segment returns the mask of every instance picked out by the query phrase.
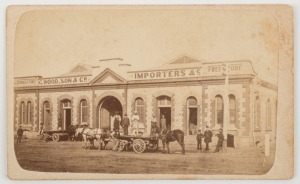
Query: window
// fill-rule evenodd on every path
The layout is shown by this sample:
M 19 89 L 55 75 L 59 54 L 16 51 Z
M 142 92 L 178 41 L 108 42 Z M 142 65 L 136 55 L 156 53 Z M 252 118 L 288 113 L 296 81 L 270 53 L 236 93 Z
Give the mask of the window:
M 162 96 L 158 98 L 158 103 L 159 107 L 170 107 L 171 105 L 171 98 L 166 96 Z
M 50 124 L 50 117 L 51 119 L 50 114 L 50 103 L 47 101 L 45 101 L 43 107 L 43 117 L 44 125 L 49 126 Z
M 145 106 L 144 102 L 142 98 L 137 98 L 135 101 L 135 109 L 133 110 L 137 111 L 137 115 L 138 114 L 140 118 L 140 122 L 144 123 L 146 122 L 145 119 Z
M 259 114 L 260 110 L 259 101 L 259 97 L 257 96 L 255 100 L 255 105 L 254 109 L 255 115 L 254 116 L 255 128 L 258 129 L 260 128 Z
M 188 104 L 187 102 L 188 107 L 197 107 L 197 102 L 196 98 L 192 97 L 189 97 L 188 100 Z
M 63 103 L 63 108 L 71 108 L 71 101 L 67 100 L 64 100 Z
M 21 124 L 24 124 L 25 122 L 25 103 L 23 102 L 21 102 L 21 113 L 20 114 L 21 116 L 20 121 L 21 119 Z
M 231 94 L 230 96 L 229 94 L 229 112 L 230 124 L 235 124 L 236 122 L 236 101 L 235 96 Z
M 27 124 L 31 124 L 32 122 L 32 106 L 30 100 L 27 104 Z
M 271 129 L 271 104 L 269 99 L 266 104 L 266 129 L 269 130 Z
M 218 95 L 215 98 L 215 110 L 216 120 L 216 124 L 223 125 L 223 100 L 222 96 Z
M 85 123 L 89 122 L 88 121 L 88 105 L 86 100 L 84 99 L 80 101 L 80 113 L 79 111 L 80 118 L 79 118 L 80 120 L 80 124 Z

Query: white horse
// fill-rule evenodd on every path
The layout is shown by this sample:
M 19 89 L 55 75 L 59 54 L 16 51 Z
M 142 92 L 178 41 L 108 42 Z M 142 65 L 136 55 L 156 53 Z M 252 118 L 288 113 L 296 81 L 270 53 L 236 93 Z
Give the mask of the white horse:
M 98 142 L 99 140 L 99 148 L 97 149 L 101 150 L 102 148 L 102 144 L 104 141 L 104 150 L 109 140 L 110 142 L 111 136 L 109 131 L 108 131 L 97 128 L 92 129 L 90 128 L 77 128 L 76 131 L 75 136 L 77 137 L 79 133 L 82 134 L 83 139 L 85 143 L 85 144 L 84 148 L 87 149 L 87 144 L 89 140 L 90 142 L 90 143 L 89 147 L 90 149 L 92 144 L 94 148 L 94 142 L 95 138 Z

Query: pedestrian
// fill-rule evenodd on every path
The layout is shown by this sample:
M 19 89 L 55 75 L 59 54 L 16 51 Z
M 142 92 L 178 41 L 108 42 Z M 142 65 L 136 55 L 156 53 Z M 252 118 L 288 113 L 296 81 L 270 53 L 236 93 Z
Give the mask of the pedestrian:
M 43 134 L 44 128 L 44 124 L 45 123 L 41 122 L 39 127 L 38 136 L 41 136 Z
M 124 130 L 124 135 L 128 135 L 128 128 L 130 125 L 130 121 L 128 117 L 127 118 L 127 114 L 125 114 L 122 121 L 121 120 L 121 125 Z
M 166 124 L 166 120 L 164 115 L 162 115 L 161 124 L 161 129 L 162 133 L 166 128 L 167 130 Z
M 157 117 L 156 119 L 155 114 L 153 114 L 151 120 L 151 130 L 150 134 L 153 135 L 156 133 L 158 127 L 157 126 Z
M 20 125 L 17 131 L 17 143 L 21 143 L 21 141 L 23 134 L 24 131 L 28 131 L 30 130 L 22 129 L 22 125 L 21 127 Z
M 140 118 L 138 114 L 137 115 L 137 111 L 134 111 L 134 113 L 131 118 L 131 119 L 133 130 L 134 135 L 135 135 L 137 136 L 139 132 Z
M 219 129 L 219 134 L 216 134 L 216 135 L 218 138 L 218 140 L 215 151 L 214 152 L 214 153 L 219 152 L 220 148 L 221 147 L 222 147 L 224 139 L 224 136 L 222 128 Z
M 205 136 L 201 133 L 201 129 L 200 131 L 199 129 L 196 137 L 197 143 L 197 150 L 202 150 L 202 138 Z
M 116 111 L 115 114 L 114 118 L 113 131 L 118 132 L 119 132 L 120 126 L 121 118 L 118 111 Z
M 204 141 L 206 145 L 206 146 L 205 150 L 208 151 L 209 149 L 209 143 L 212 142 L 212 136 L 213 136 L 212 132 L 209 128 L 209 126 L 206 126 L 206 129 L 204 133 Z

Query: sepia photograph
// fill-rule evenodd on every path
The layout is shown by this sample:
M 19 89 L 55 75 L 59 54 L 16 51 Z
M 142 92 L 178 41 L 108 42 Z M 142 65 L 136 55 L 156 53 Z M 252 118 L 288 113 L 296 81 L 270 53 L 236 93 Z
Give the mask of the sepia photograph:
M 199 6 L 11 6 L 7 11 L 7 30 L 11 30 L 7 36 L 8 71 L 7 75 L 12 85 L 8 90 L 8 133 L 8 176 L 17 179 L 88 179 L 87 174 L 97 174 L 89 179 L 153 179 L 153 174 L 158 175 L 155 179 L 202 179 L 221 179 L 216 176 L 244 179 L 253 177 L 269 179 L 275 178 L 288 179 L 293 175 L 293 132 L 293 117 L 286 118 L 282 117 L 282 109 L 293 104 L 293 94 L 283 102 L 284 96 L 279 93 L 280 89 L 293 90 L 293 75 L 288 74 L 289 67 L 293 67 L 293 10 L 289 6 L 281 5 Z M 279 168 L 284 159 L 289 160 Z M 33 174 L 26 176 L 26 171 Z M 279 120 L 286 119 L 285 124 Z M 274 164 L 277 159 L 280 163 Z

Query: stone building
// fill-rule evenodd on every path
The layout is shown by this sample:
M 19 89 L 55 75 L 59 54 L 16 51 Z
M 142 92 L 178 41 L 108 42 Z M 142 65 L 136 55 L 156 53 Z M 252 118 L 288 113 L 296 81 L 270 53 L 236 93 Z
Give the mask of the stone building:
M 130 118 L 134 111 L 138 112 L 141 120 L 146 126 L 145 135 L 149 134 L 152 114 L 155 114 L 159 121 L 164 114 L 169 129 L 180 129 L 184 131 L 187 137 L 195 135 L 198 129 L 204 130 L 206 125 L 210 126 L 213 131 L 217 132 L 219 128 L 223 127 L 224 120 L 223 115 L 224 110 L 225 78 L 224 71 L 228 72 L 229 83 L 227 88 L 229 101 L 227 112 L 229 113 L 228 132 L 228 146 L 253 146 L 263 141 L 265 135 L 269 134 L 273 143 L 276 137 L 277 86 L 261 79 L 253 69 L 251 61 L 210 62 L 203 62 L 188 56 L 182 56 L 160 66 L 142 71 L 130 71 L 130 65 L 124 64 L 119 64 L 113 67 L 99 66 L 94 66 L 83 64 L 78 64 L 68 72 L 57 77 L 45 78 L 41 76 L 19 77 L 14 79 L 15 111 L 14 125 L 16 130 L 19 125 L 36 133 L 39 128 L 39 122 L 44 122 L 46 130 L 66 129 L 70 124 L 87 124 L 92 127 L 111 129 L 112 116 L 116 110 L 123 116 L 126 112 Z

